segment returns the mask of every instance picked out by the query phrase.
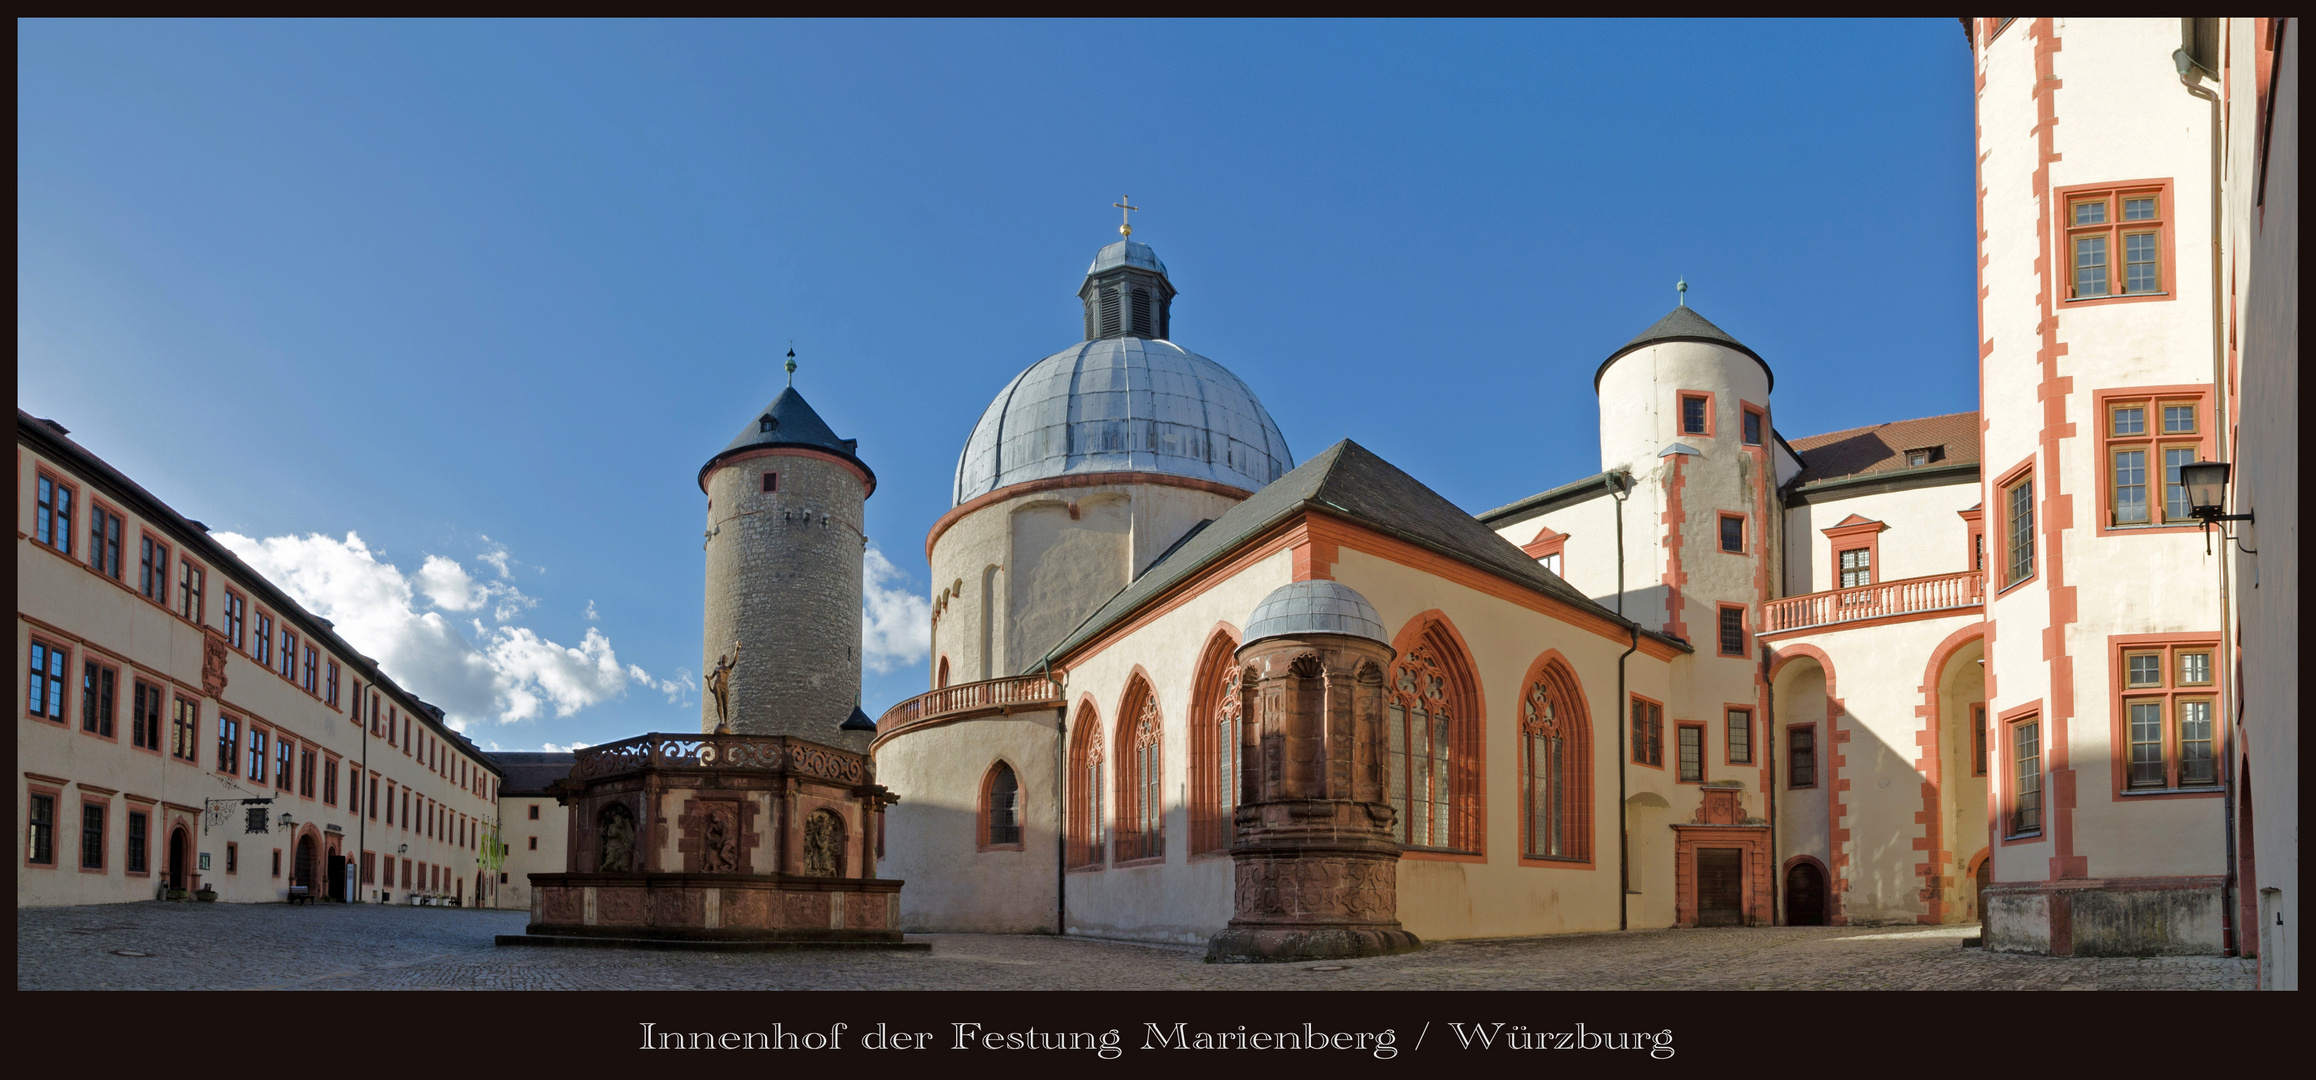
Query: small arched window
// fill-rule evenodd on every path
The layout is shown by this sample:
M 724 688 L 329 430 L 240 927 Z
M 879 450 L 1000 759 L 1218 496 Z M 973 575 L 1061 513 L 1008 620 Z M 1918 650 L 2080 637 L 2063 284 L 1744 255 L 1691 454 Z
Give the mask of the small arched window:
M 1557 659 L 1547 660 L 1528 682 L 1521 704 L 1521 740 L 1519 746 L 1522 787 L 1524 855 L 1537 859 L 1589 861 L 1591 854 L 1590 724 L 1583 699 L 1571 672 Z
M 1121 711 L 1119 739 L 1116 857 L 1120 862 L 1164 857 L 1160 751 L 1162 725 L 1156 701 L 1147 684 L 1138 679 L 1130 687 Z
M 1103 812 L 1103 751 L 1099 719 L 1090 704 L 1082 706 L 1071 736 L 1067 864 L 1076 869 L 1100 869 L 1104 861 Z
M 950 684 L 950 667 L 949 660 L 944 654 L 939 660 L 937 669 L 935 687 L 936 689 L 945 688 Z
M 990 770 L 985 778 L 982 803 L 981 849 L 1019 849 L 1022 844 L 1022 831 L 1019 781 L 1014 771 L 1007 762 L 999 761 Z

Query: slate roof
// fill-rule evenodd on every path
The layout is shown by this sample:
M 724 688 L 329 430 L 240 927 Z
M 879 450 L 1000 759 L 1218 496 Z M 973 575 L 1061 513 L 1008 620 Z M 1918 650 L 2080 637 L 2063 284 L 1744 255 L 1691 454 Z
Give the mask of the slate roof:
M 1187 580 L 1298 513 L 1308 510 L 1337 516 L 1483 570 L 1624 625 L 1633 625 L 1549 572 L 1519 548 L 1412 477 L 1349 439 L 1323 451 L 1215 519 L 1109 600 L 1030 671 L 1081 646 L 1171 588 Z M 1677 640 L 1643 629 L 1642 633 L 1671 643 Z
M 1803 484 L 1884 473 L 1901 473 L 1909 470 L 1904 454 L 1910 449 L 1942 446 L 1944 455 L 1930 464 L 1935 467 L 1980 462 L 1980 413 L 1963 412 L 1868 426 L 1790 440 L 1790 444 L 1805 466 L 1796 482 Z
M 1753 359 L 1761 366 L 1770 387 L 1774 387 L 1774 374 L 1767 363 L 1754 351 L 1685 305 L 1677 307 L 1610 355 L 1596 371 L 1595 382 L 1596 393 L 1608 368 L 1618 359 L 1635 350 L 1651 344 L 1675 341 L 1695 341 L 1716 344 L 1736 350 Z
M 501 787 L 502 795 L 527 796 L 546 796 L 551 785 L 569 775 L 575 763 L 575 754 L 571 752 L 507 752 L 493 751 L 488 754 L 500 767 L 504 775 Z
M 870 488 L 875 488 L 874 472 L 857 456 L 857 440 L 840 438 L 792 386 L 786 388 L 755 418 L 750 418 L 737 436 L 701 468 L 699 478 L 703 491 L 708 471 L 725 458 L 748 450 L 767 447 L 801 447 L 826 451 L 851 462 L 868 475 Z M 771 431 L 762 430 L 761 418 L 768 415 L 775 422 Z

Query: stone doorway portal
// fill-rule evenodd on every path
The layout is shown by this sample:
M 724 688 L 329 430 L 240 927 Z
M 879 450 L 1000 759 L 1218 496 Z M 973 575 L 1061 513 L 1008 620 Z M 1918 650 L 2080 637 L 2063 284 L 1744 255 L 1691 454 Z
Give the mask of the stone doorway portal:
M 187 888 L 188 835 L 186 830 L 181 826 L 172 830 L 168 850 L 167 872 L 169 890 L 183 890 Z

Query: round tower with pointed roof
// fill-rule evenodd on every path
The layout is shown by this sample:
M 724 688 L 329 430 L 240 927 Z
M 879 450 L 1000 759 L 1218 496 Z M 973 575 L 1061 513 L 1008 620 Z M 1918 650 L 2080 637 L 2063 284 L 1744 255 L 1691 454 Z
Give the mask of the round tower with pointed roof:
M 708 498 L 703 663 L 709 686 L 703 697 L 702 730 L 799 737 L 831 746 L 863 751 L 874 728 L 859 710 L 865 499 L 875 490 L 875 475 L 857 455 L 857 440 L 839 438 L 791 385 L 702 467 L 697 480 Z
M 1595 386 L 1599 398 L 1602 469 L 1628 468 L 1643 474 L 1675 443 L 1703 453 L 1711 442 L 1741 446 L 1747 409 L 1766 415 L 1773 376 L 1766 362 L 1749 347 L 1682 304 L 1611 354 L 1596 371 Z

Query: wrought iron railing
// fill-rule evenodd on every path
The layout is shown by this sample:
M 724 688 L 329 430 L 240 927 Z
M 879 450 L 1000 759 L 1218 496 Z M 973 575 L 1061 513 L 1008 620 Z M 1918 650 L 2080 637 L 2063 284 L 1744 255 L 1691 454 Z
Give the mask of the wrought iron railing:
M 578 750 L 572 774 L 578 780 L 646 769 L 759 770 L 782 770 L 844 782 L 860 783 L 866 774 L 863 758 L 856 754 L 832 750 L 778 736 L 742 735 L 673 735 L 656 733 Z
M 1885 582 L 1771 601 L 1764 606 L 1764 634 L 1894 616 L 1981 606 L 1985 596 L 1985 574 L 1981 571 L 1963 572 Z
M 900 702 L 888 709 L 877 721 L 878 736 L 882 738 L 914 726 L 968 713 L 1010 711 L 1021 708 L 1058 707 L 1063 703 L 1063 691 L 1058 681 L 1042 674 L 986 680 L 949 686 Z

